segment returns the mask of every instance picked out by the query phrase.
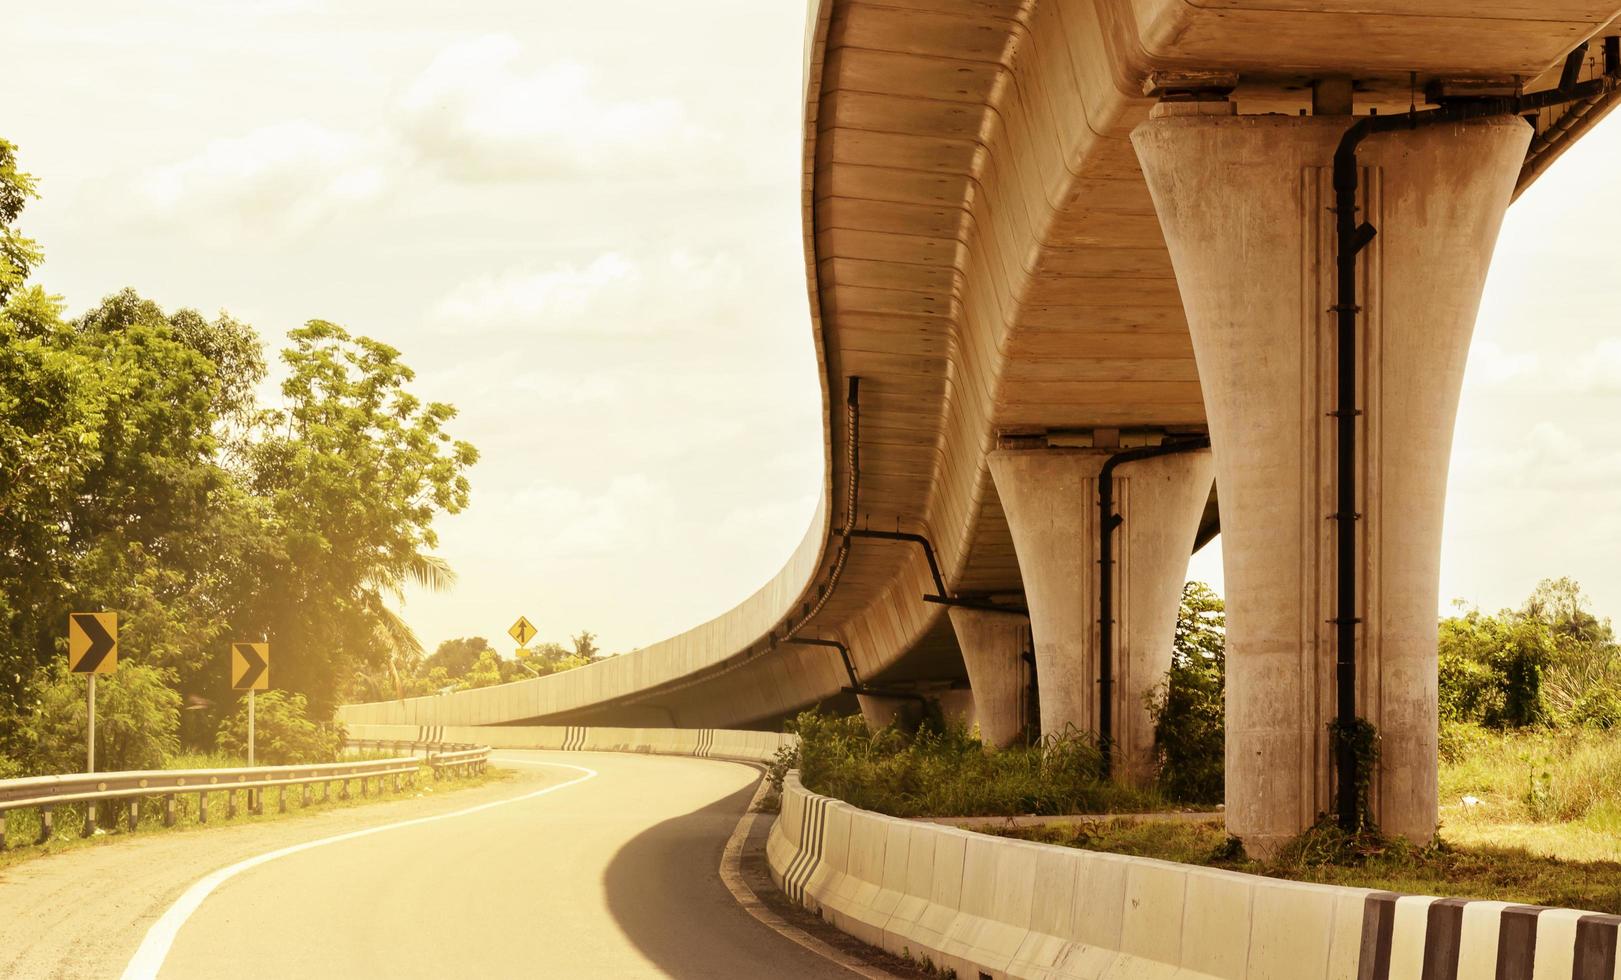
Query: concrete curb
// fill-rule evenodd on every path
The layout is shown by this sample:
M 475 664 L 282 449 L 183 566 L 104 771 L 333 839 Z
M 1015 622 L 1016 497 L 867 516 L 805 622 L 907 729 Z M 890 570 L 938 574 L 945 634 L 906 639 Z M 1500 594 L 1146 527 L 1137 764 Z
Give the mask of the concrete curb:
M 1059 980 L 1106 978 L 1275 978 L 1285 980 L 1621 980 L 1617 952 L 1619 917 L 1569 910 L 1417 896 L 1280 880 L 1227 871 L 980 835 L 954 827 L 882 816 L 806 791 L 791 772 L 766 850 L 773 878 L 791 899 L 857 938 L 964 978 Z

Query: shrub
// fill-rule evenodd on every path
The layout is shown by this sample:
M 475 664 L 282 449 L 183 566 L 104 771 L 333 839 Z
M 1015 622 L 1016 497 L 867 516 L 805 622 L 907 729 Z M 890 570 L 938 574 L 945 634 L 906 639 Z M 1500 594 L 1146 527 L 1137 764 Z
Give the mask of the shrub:
M 1611 624 L 1592 615 L 1578 585 L 1569 579 L 1543 580 L 1519 610 L 1506 609 L 1490 616 L 1475 609 L 1441 620 L 1438 651 L 1440 716 L 1443 722 L 1467 722 L 1502 728 L 1571 724 L 1605 728 L 1621 723 L 1621 646 L 1616 645 Z
M 341 725 L 309 720 L 306 697 L 280 690 L 258 693 L 255 710 L 255 763 L 269 765 L 285 765 L 336 761 L 344 748 L 346 735 Z M 217 739 L 219 750 L 243 757 L 247 755 L 247 700 L 245 696 L 236 710 L 222 722 Z
M 1200 803 L 1220 803 L 1224 795 L 1225 706 L 1225 618 L 1223 601 L 1205 583 L 1191 582 L 1185 586 L 1178 617 L 1171 666 L 1166 682 L 1149 705 L 1155 724 L 1154 754 L 1159 767 L 1158 781 L 1161 792 L 1173 800 Z
M 160 769 L 179 748 L 180 695 L 172 689 L 168 672 L 145 664 L 121 663 L 115 672 L 97 677 L 96 736 L 96 767 L 98 771 Z M 38 700 L 20 728 L 21 742 L 31 747 L 24 760 L 30 775 L 84 772 L 87 717 L 86 677 L 68 672 L 64 663 L 57 663 L 43 677 L 37 686 Z
M 1569 724 L 1607 730 L 1621 726 L 1621 693 L 1613 688 L 1592 688 L 1577 695 L 1573 704 L 1562 719 Z
M 891 728 L 870 734 L 860 716 L 839 717 L 808 712 L 797 717 L 789 726 L 800 738 L 797 761 L 804 784 L 813 791 L 842 799 L 856 806 L 898 816 L 1056 814 L 1154 809 L 1162 802 L 1154 794 L 1101 781 L 1101 753 L 1087 738 L 1075 734 L 1047 738 L 1034 746 L 992 751 L 961 725 L 939 728 L 925 724 L 913 735 Z M 774 780 L 796 761 L 791 752 L 783 752 L 774 766 Z

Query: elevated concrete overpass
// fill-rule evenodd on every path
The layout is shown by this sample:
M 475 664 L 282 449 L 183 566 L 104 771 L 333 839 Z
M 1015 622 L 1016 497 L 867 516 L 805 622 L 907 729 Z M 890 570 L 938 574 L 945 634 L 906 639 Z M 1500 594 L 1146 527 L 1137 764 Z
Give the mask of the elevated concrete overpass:
M 823 501 L 802 542 L 778 575 L 726 615 L 647 648 L 564 674 L 458 694 L 344 708 L 349 722 L 408 724 L 580 723 L 698 727 L 769 725 L 799 708 L 863 695 L 867 710 L 926 694 L 965 704 L 992 740 L 1008 741 L 1024 726 L 1102 733 L 1128 773 L 1141 770 L 1149 742 L 1142 695 L 1163 677 L 1186 557 L 1214 528 L 1211 481 L 1220 486 L 1229 607 L 1228 823 L 1259 844 L 1291 835 L 1332 805 L 1329 722 L 1348 707 L 1377 726 L 1384 742 L 1373 802 L 1384 827 L 1424 839 L 1434 831 L 1435 608 L 1445 463 L 1474 313 L 1503 209 L 1613 105 L 1621 0 L 825 0 L 811 8 L 805 55 L 804 231 L 810 310 L 825 403 Z M 1487 117 L 1370 134 L 1347 168 L 1357 217 L 1346 238 L 1335 223 L 1334 155 L 1352 122 L 1441 106 Z M 1559 88 L 1569 98 L 1513 99 Z

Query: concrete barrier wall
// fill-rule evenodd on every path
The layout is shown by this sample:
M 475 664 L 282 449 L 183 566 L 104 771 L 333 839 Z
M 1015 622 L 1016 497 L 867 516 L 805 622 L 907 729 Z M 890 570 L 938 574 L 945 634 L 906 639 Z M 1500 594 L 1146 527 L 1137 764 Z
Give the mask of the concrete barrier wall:
M 828 538 L 829 518 L 825 494 L 798 548 L 774 578 L 730 611 L 685 632 L 640 649 L 555 674 L 485 688 L 397 700 L 339 706 L 337 719 L 349 725 L 484 725 L 554 715 L 599 704 L 685 678 L 738 656 L 775 629 L 801 602 L 813 584 Z M 799 702 L 781 698 L 764 701 L 755 711 L 761 717 Z M 842 678 L 830 666 L 827 682 L 836 690 Z
M 983 835 L 945 826 L 882 816 L 807 791 L 791 773 L 766 849 L 773 877 L 789 898 L 863 941 L 973 980 L 980 977 L 1061 980 L 1103 978 L 1262 978 L 1288 980 L 1621 980 L 1617 957 L 1618 917 L 1568 910 L 1417 896 L 1305 883 Z
M 780 748 L 793 744 L 794 736 L 776 733 L 719 729 L 669 729 L 568 726 L 425 726 L 382 724 L 347 724 L 347 731 L 352 739 L 437 741 L 472 743 L 498 748 L 548 749 L 555 750 L 634 752 L 762 762 L 771 762 Z

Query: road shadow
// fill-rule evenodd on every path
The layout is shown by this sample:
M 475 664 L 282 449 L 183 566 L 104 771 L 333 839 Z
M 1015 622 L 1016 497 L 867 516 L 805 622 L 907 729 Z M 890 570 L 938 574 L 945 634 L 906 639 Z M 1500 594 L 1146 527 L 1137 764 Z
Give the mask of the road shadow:
M 603 875 L 610 913 L 632 942 L 665 973 L 679 980 L 710 980 L 714 978 L 809 977 L 848 978 L 844 969 L 811 953 L 753 919 L 737 903 L 718 875 L 725 844 L 752 798 L 756 784 L 751 782 L 747 787 L 697 811 L 664 822 L 635 837 L 616 854 Z

